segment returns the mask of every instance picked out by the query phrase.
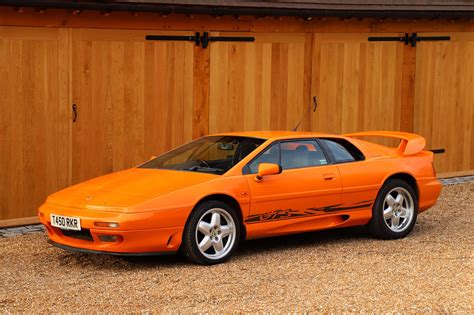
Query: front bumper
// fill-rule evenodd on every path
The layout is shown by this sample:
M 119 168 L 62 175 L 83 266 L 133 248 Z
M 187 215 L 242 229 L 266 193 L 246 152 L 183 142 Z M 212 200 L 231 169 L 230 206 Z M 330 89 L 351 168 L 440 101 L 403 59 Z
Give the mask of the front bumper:
M 80 248 L 69 246 L 53 242 L 53 241 L 49 240 L 48 242 L 52 245 L 59 248 L 70 251 L 82 253 L 95 254 L 105 254 L 117 256 L 123 256 L 127 257 L 129 256 L 133 257 L 146 256 L 170 255 L 175 254 L 175 252 L 165 251 L 167 252 L 150 252 L 136 253 L 114 252 L 108 252 L 104 251 L 92 250 Z
M 82 209 L 62 207 L 53 205 L 46 204 L 41 206 L 38 213 L 40 222 L 45 226 L 50 240 L 53 245 L 64 249 L 84 252 L 105 253 L 116 255 L 150 255 L 172 253 L 177 252 L 181 244 L 183 230 L 184 226 L 170 227 L 159 227 L 160 224 L 152 224 L 157 219 L 156 214 L 150 213 L 126 213 L 93 211 Z M 81 220 L 81 231 L 71 233 L 52 226 L 50 220 L 51 214 L 61 215 L 71 217 L 79 217 Z M 119 228 L 114 228 L 96 227 L 93 222 L 115 222 L 119 223 Z M 112 241 L 110 236 L 113 236 Z

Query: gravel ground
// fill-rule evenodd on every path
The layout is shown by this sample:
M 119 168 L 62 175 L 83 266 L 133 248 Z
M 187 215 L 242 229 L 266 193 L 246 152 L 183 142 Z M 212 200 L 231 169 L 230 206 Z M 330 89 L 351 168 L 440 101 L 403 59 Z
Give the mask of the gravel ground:
M 33 233 L 16 237 L 0 239 L 0 312 L 107 312 L 111 311 L 132 312 L 156 311 L 169 313 L 257 311 L 284 312 L 410 312 L 472 313 L 474 291 L 472 218 L 474 214 L 474 182 L 445 187 L 437 206 L 421 215 L 410 237 L 396 241 L 371 240 L 361 228 L 343 229 L 245 242 L 235 257 L 226 264 L 210 267 L 192 265 L 179 257 L 150 258 L 132 262 L 113 257 L 71 253 L 54 248 L 46 243 L 46 236 L 42 233 Z

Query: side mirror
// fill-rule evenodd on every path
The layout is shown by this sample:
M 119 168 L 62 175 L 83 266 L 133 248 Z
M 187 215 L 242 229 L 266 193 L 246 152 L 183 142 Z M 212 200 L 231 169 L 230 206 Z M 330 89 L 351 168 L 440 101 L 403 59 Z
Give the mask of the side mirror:
M 280 165 L 272 163 L 260 163 L 258 166 L 258 172 L 256 176 L 255 177 L 255 181 L 257 182 L 261 182 L 263 178 L 263 176 L 280 174 L 282 171 L 282 169 Z

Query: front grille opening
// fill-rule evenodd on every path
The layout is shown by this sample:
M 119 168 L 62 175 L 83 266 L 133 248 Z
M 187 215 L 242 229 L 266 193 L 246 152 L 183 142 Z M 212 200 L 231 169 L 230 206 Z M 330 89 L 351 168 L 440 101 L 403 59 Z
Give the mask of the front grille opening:
M 62 230 L 61 228 L 61 231 L 64 236 L 73 238 L 80 239 L 88 241 L 93 241 L 93 239 L 89 229 L 82 229 L 81 231 L 69 230 Z

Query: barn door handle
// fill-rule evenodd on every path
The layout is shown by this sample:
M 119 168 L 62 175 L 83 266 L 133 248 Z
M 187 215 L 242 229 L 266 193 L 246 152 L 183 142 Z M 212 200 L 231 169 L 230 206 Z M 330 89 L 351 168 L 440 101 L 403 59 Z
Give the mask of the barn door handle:
M 75 104 L 72 105 L 73 117 L 73 122 L 76 122 L 77 116 L 78 115 L 77 110 L 77 105 Z

